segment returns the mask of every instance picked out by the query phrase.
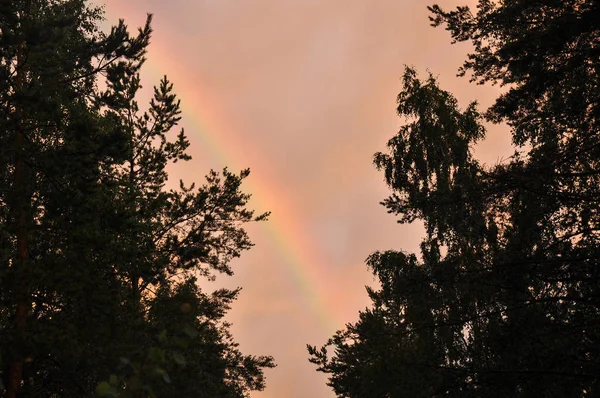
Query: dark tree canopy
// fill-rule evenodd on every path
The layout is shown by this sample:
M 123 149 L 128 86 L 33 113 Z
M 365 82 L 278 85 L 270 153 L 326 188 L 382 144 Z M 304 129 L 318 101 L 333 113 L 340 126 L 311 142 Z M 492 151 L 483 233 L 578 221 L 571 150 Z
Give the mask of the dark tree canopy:
M 381 284 L 379 289 L 369 289 L 372 307 L 360 313 L 359 321 L 336 334 L 321 350 L 310 346 L 311 361 L 330 376 L 329 383 L 339 397 L 421 397 L 444 396 L 469 397 L 572 397 L 595 396 L 600 388 L 600 208 L 598 204 L 600 177 L 600 4 L 596 1 L 522 1 L 500 2 L 482 0 L 475 11 L 463 6 L 448 12 L 437 6 L 430 7 L 433 26 L 445 25 L 455 41 L 471 41 L 475 46 L 461 70 L 476 82 L 505 84 L 506 91 L 483 116 L 472 103 L 462 111 L 450 93 L 441 90 L 433 77 L 421 81 L 413 69 L 407 69 L 398 101 L 398 112 L 407 122 L 388 143 L 388 152 L 376 154 L 375 160 L 393 194 L 382 203 L 403 223 L 421 219 L 427 228 L 419 256 L 393 251 L 372 254 L 366 262 Z M 472 145 L 484 137 L 483 120 L 508 124 L 517 152 L 499 165 L 483 166 L 471 154 Z
M 268 214 L 256 215 L 247 207 L 249 196 L 240 189 L 249 172 L 210 171 L 201 186 L 181 184 L 178 189 L 166 190 L 168 164 L 192 159 L 186 152 L 189 144 L 183 131 L 173 132 L 180 119 L 180 104 L 167 77 L 160 81 L 146 110 L 140 108 L 135 97 L 141 85 L 139 76 L 151 35 L 151 18 L 133 35 L 122 20 L 106 34 L 98 29 L 103 12 L 83 0 L 0 0 L 0 161 L 4 166 L 0 171 L 0 396 L 8 398 L 35 397 L 113 397 L 196 396 L 247 397 L 250 391 L 264 389 L 263 369 L 274 366 L 272 358 L 241 354 L 223 317 L 239 291 L 202 292 L 196 285 L 197 277 L 213 277 L 214 273 L 232 274 L 231 260 L 253 246 L 244 228 L 247 223 L 265 220 Z

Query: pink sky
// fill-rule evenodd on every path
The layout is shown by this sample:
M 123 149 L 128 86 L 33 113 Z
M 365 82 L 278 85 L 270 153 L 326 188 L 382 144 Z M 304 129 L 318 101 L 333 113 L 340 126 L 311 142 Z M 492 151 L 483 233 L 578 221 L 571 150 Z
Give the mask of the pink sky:
M 207 288 L 242 286 L 243 290 L 229 315 L 234 335 L 244 353 L 273 355 L 279 367 L 267 372 L 267 390 L 251 394 L 253 398 L 326 398 L 335 396 L 307 358 L 306 344 L 320 345 L 347 322 L 353 322 L 368 303 L 364 286 L 374 282 L 363 261 L 373 251 L 391 249 L 417 251 L 422 231 L 419 226 L 401 226 L 378 203 L 389 194 L 381 175 L 372 165 L 372 157 L 395 134 L 401 121 L 394 112 L 404 64 L 413 65 L 423 76 L 427 69 L 439 76 L 442 87 L 454 93 L 462 105 L 474 99 L 489 106 L 499 89 L 472 85 L 455 76 L 469 46 L 451 44 L 446 31 L 429 27 L 425 2 L 409 0 L 107 0 L 106 9 L 109 23 L 123 17 L 132 29 L 143 23 L 146 12 L 154 13 L 154 33 L 142 82 L 148 90 L 165 73 L 174 83 L 184 109 L 182 124 L 191 142 L 192 161 L 173 170 L 172 177 L 200 183 L 209 168 L 252 169 L 245 191 L 253 194 L 252 206 L 259 211 L 272 210 L 270 221 L 249 228 L 256 246 L 234 263 L 235 276 L 203 284 Z M 505 128 L 494 127 L 486 142 L 477 147 L 479 157 L 490 164 L 512 152 Z M 437 3 L 447 7 L 470 3 L 445 0 Z

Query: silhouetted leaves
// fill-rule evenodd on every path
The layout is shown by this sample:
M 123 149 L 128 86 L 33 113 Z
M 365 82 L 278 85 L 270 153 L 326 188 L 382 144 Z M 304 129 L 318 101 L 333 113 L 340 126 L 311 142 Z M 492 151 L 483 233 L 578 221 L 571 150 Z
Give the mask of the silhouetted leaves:
M 244 227 L 249 222 L 266 220 L 268 213 L 257 215 L 247 208 L 249 196 L 240 190 L 249 170 L 238 173 L 210 171 L 201 186 L 180 184 L 179 189 L 166 189 L 168 164 L 192 159 L 186 151 L 189 143 L 183 131 L 173 132 L 181 118 L 180 103 L 168 78 L 162 78 L 146 111 L 135 101 L 140 85 L 140 72 L 152 31 L 150 14 L 144 26 L 132 35 L 122 20 L 107 33 L 99 32 L 102 11 L 81 0 L 50 1 L 46 0 L 0 1 L 0 159 L 4 165 L 0 173 L 0 392 L 12 397 L 79 397 L 96 395 L 109 397 L 208 396 L 246 397 L 251 390 L 264 388 L 263 368 L 273 366 L 272 358 L 241 355 L 223 319 L 238 291 L 218 290 L 210 295 L 196 287 L 196 275 L 212 278 L 216 272 L 232 274 L 230 261 L 252 246 Z
M 420 218 L 427 228 L 419 256 L 393 251 L 372 254 L 366 262 L 379 281 L 379 289 L 367 289 L 373 306 L 360 313 L 359 321 L 336 334 L 321 350 L 310 346 L 311 361 L 330 376 L 329 383 L 339 397 L 421 397 L 444 396 L 469 397 L 505 396 L 518 397 L 572 397 L 593 396 L 598 388 L 600 330 L 599 213 L 598 198 L 600 153 L 598 149 L 600 81 L 599 71 L 600 7 L 595 1 L 502 2 L 480 0 L 476 13 L 464 6 L 448 13 L 438 6 L 430 7 L 433 25 L 445 25 L 455 41 L 471 41 L 475 47 L 460 73 L 472 72 L 473 81 L 506 84 L 507 90 L 484 115 L 489 121 L 508 123 L 517 146 L 515 155 L 492 168 L 481 165 L 471 155 L 472 144 L 485 137 L 481 119 L 474 103 L 461 112 L 454 97 L 439 88 L 434 78 L 419 80 L 413 70 L 406 69 L 397 112 L 407 120 L 399 133 L 388 142 L 388 152 L 375 155 L 375 164 L 385 172 L 385 180 L 394 193 L 382 203 L 404 223 Z

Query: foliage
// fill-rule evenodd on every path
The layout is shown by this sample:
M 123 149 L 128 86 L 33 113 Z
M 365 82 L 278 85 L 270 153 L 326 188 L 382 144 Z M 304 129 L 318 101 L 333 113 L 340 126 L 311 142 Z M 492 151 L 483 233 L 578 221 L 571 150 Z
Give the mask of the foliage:
M 271 357 L 242 356 L 228 332 L 228 325 L 220 320 L 236 296 L 235 291 L 213 300 L 193 287 L 193 273 L 211 278 L 215 272 L 233 273 L 229 262 L 253 245 L 244 229 L 245 223 L 265 220 L 268 214 L 256 215 L 246 207 L 250 196 L 241 192 L 242 181 L 250 173 L 209 172 L 205 184 L 197 188 L 180 183 L 179 189 L 166 190 L 168 163 L 191 159 L 186 150 L 189 144 L 182 130 L 174 140 L 169 137 L 180 118 L 179 101 L 166 77 L 159 83 L 147 111 L 140 112 L 135 97 L 140 85 L 139 74 L 152 31 L 150 20 L 132 36 L 122 20 L 106 34 L 97 29 L 103 13 L 82 0 L 1 0 L 0 7 L 0 106 L 1 110 L 0 160 L 7 166 L 0 171 L 0 355 L 0 387 L 7 397 L 81 397 L 95 394 L 137 397 L 153 396 L 170 382 L 172 397 L 185 388 L 192 397 L 209 383 L 225 385 L 230 396 L 246 396 L 250 390 L 264 388 L 262 368 L 273 366 Z M 199 307 L 194 316 L 188 315 L 185 322 L 168 322 L 170 315 L 157 309 L 166 302 L 184 298 Z M 212 360 L 221 371 L 204 377 L 198 373 L 211 366 L 182 368 L 192 354 Z M 177 352 L 173 347 L 174 341 L 182 345 Z
M 112 283 L 105 278 L 108 265 L 101 256 L 105 247 L 111 211 L 111 186 L 98 184 L 105 165 L 120 161 L 118 152 L 119 133 L 101 126 L 110 124 L 89 106 L 93 99 L 96 76 L 116 59 L 142 57 L 149 33 L 149 26 L 136 37 L 129 37 L 122 24 L 106 37 L 94 28 L 101 15 L 98 9 L 88 7 L 81 1 L 4 1 L 2 5 L 0 48 L 2 81 L 0 89 L 0 101 L 3 112 L 0 156 L 5 167 L 0 178 L 1 229 L 0 290 L 2 356 L 8 366 L 1 371 L 8 397 L 14 396 L 21 380 L 37 374 L 43 380 L 63 365 L 53 356 L 57 351 L 74 359 L 89 355 L 90 332 L 106 322 L 106 312 L 118 298 L 106 293 Z M 72 377 L 67 368 L 52 378 L 53 385 L 71 383 L 75 392 L 85 382 Z M 23 389 L 35 394 L 39 388 L 28 383 Z M 80 319 L 87 311 L 87 320 Z
M 171 376 L 171 383 L 167 385 L 163 384 L 157 392 L 157 396 L 198 396 L 198 391 L 202 391 L 203 396 L 226 397 L 246 397 L 248 391 L 264 389 L 264 379 L 261 368 L 273 366 L 272 358 L 247 356 L 240 353 L 228 329 L 230 325 L 222 320 L 231 303 L 237 298 L 239 290 L 220 289 L 210 294 L 203 293 L 198 287 L 193 277 L 173 286 L 164 285 L 160 286 L 156 296 L 152 301 L 149 317 L 150 323 L 155 331 L 160 331 L 171 340 L 169 349 L 173 358 L 166 370 Z M 195 383 L 188 383 L 193 378 Z
M 382 203 L 403 222 L 423 220 L 427 229 L 420 256 L 394 251 L 372 254 L 366 262 L 380 282 L 380 289 L 368 289 L 373 307 L 361 312 L 359 321 L 336 334 L 323 348 L 309 347 L 312 362 L 330 376 L 329 383 L 340 397 L 423 396 L 451 396 L 580 397 L 595 394 L 600 367 L 598 317 L 600 286 L 598 257 L 600 217 L 597 203 L 600 153 L 598 149 L 600 107 L 598 49 L 600 9 L 596 1 L 500 2 L 481 0 L 475 14 L 467 6 L 448 13 L 437 6 L 430 7 L 433 25 L 445 24 L 455 41 L 473 41 L 474 48 L 461 73 L 472 72 L 474 81 L 506 84 L 507 90 L 484 115 L 490 121 L 508 123 L 518 150 L 506 162 L 490 167 L 479 164 L 471 154 L 472 145 L 484 137 L 483 120 L 472 103 L 461 113 L 453 96 L 439 88 L 432 76 L 421 82 L 413 70 L 407 69 L 397 111 L 407 122 L 388 144 L 389 152 L 375 155 L 375 162 L 394 194 Z M 335 348 L 333 356 L 328 355 L 327 345 Z

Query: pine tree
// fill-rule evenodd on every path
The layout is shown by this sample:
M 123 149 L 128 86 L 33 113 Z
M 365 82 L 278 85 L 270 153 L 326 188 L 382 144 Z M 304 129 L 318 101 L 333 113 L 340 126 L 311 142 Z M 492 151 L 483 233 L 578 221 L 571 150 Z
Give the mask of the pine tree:
M 211 383 L 223 383 L 246 396 L 249 390 L 264 388 L 262 369 L 273 365 L 270 357 L 247 357 L 239 354 L 227 331 L 227 324 L 219 321 L 236 293 L 231 291 L 227 299 L 211 301 L 187 284 L 199 305 L 223 306 L 212 319 L 205 337 L 194 318 L 181 330 L 161 329 L 153 306 L 177 293 L 194 272 L 207 277 L 216 271 L 232 274 L 229 261 L 252 246 L 242 224 L 265 219 L 267 214 L 256 216 L 246 208 L 249 196 L 240 191 L 241 182 L 249 173 L 209 172 L 206 184 L 198 188 L 181 183 L 180 190 L 165 190 L 167 163 L 190 158 L 184 151 L 189 145 L 182 131 L 173 142 L 165 136 L 179 122 L 179 104 L 166 77 L 158 87 L 148 111 L 139 115 L 135 95 L 140 86 L 139 75 L 151 34 L 151 15 L 136 35 L 131 35 L 122 20 L 107 35 L 97 29 L 103 13 L 82 0 L 0 0 L 0 106 L 3 112 L 0 157 L 5 166 L 0 174 L 0 391 L 6 397 L 75 397 L 117 394 L 134 397 L 154 396 L 153 390 L 170 381 L 166 368 L 172 370 L 186 353 L 183 345 L 174 357 L 167 344 L 193 344 L 196 338 L 218 354 L 209 358 L 228 358 L 225 373 L 216 374 Z M 187 378 L 176 377 L 178 387 L 201 392 L 194 373 Z M 249 377 L 246 382 L 228 382 L 235 370 Z
M 100 16 L 99 10 L 85 5 L 84 1 L 2 1 L 0 5 L 0 72 L 1 76 L 0 102 L 3 112 L 0 156 L 5 167 L 0 181 L 1 227 L 0 297 L 2 311 L 1 354 L 4 366 L 0 373 L 8 397 L 16 397 L 19 392 L 38 387 L 21 385 L 34 368 L 54 360 L 52 352 L 62 347 L 73 354 L 71 347 L 82 348 L 76 333 L 67 333 L 57 324 L 55 315 L 73 303 L 83 304 L 88 300 L 104 303 L 102 290 L 106 264 L 94 261 L 103 250 L 103 220 L 97 216 L 111 213 L 105 207 L 110 194 L 99 182 L 103 167 L 118 160 L 117 144 L 120 133 L 103 127 L 108 124 L 92 107 L 96 77 L 109 65 L 121 59 L 142 57 L 150 29 L 139 32 L 139 36 L 130 38 L 122 25 L 105 37 L 94 28 Z M 96 312 L 89 307 L 89 320 L 95 320 Z
M 114 200 L 120 208 L 123 231 L 118 237 L 114 271 L 128 292 L 123 302 L 124 310 L 134 321 L 120 333 L 122 345 L 120 355 L 130 359 L 129 370 L 121 375 L 127 387 L 121 394 L 130 394 L 133 378 L 136 391 L 146 386 L 168 395 L 181 393 L 183 388 L 191 394 L 204 394 L 212 388 L 206 383 L 219 385 L 232 396 L 245 396 L 252 390 L 264 388 L 262 368 L 274 366 L 271 357 L 251 357 L 240 354 L 228 331 L 228 323 L 219 322 L 237 292 L 227 292 L 230 298 L 216 302 L 221 306 L 220 315 L 210 320 L 215 326 L 192 333 L 193 341 L 188 341 L 175 352 L 169 346 L 178 343 L 177 335 L 207 323 L 188 315 L 186 324 L 165 321 L 177 316 L 156 311 L 154 307 L 166 300 L 171 301 L 180 296 L 176 292 L 185 285 L 192 302 L 209 303 L 205 294 L 189 286 L 196 276 L 214 278 L 214 271 L 231 275 L 230 261 L 253 245 L 243 227 L 246 223 L 266 220 L 268 213 L 257 215 L 246 207 L 250 196 L 241 192 L 241 182 L 250 174 L 248 169 L 236 175 L 225 169 L 221 174 L 210 170 L 205 184 L 197 188 L 180 181 L 179 189 L 166 190 L 168 164 L 192 159 L 186 152 L 189 143 L 182 129 L 172 140 L 170 136 L 180 119 L 180 103 L 173 91 L 173 86 L 165 76 L 155 90 L 147 111 L 141 111 L 135 97 L 141 86 L 138 72 L 142 62 L 130 67 L 131 74 L 118 74 L 114 80 L 109 67 L 107 90 L 100 96 L 108 103 L 104 114 L 121 121 L 120 129 L 127 133 L 127 148 L 124 162 L 111 171 L 119 190 Z M 149 352 L 159 353 L 153 360 L 155 367 L 151 373 L 168 376 L 170 386 L 165 386 L 161 379 L 152 381 L 152 375 L 141 371 L 142 358 Z M 122 385 L 114 382 L 103 387 L 107 394 L 118 394 Z M 192 372 L 197 371 L 205 374 L 207 367 L 216 370 L 223 366 L 222 372 L 206 378 Z M 203 349 L 213 350 L 211 362 L 202 363 Z M 191 358 L 187 369 L 180 369 L 180 358 Z M 164 333 L 176 340 L 158 339 Z M 234 381 L 236 374 L 246 375 Z M 172 356 L 171 361 L 162 359 Z M 169 369 L 177 371 L 175 376 Z

